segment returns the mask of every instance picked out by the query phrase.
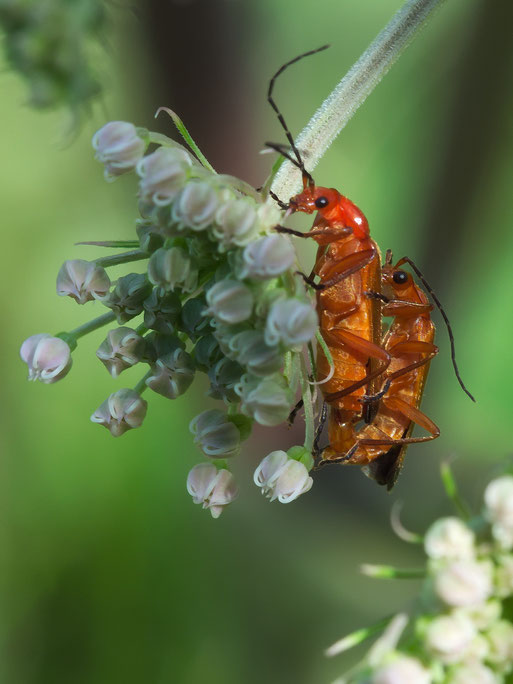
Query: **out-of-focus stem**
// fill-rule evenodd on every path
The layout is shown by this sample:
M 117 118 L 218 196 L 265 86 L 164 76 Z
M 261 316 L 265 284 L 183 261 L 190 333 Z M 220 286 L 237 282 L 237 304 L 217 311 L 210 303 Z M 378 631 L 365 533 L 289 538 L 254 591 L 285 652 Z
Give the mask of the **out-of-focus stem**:
M 303 154 L 309 171 L 313 169 L 336 137 L 349 121 L 357 109 L 361 105 L 402 53 L 418 30 L 426 21 L 431 13 L 443 0 L 408 0 L 366 50 L 320 107 L 296 140 L 296 144 Z M 278 171 L 271 186 L 272 191 L 285 200 L 297 192 L 301 186 L 301 172 L 289 162 L 285 161 Z

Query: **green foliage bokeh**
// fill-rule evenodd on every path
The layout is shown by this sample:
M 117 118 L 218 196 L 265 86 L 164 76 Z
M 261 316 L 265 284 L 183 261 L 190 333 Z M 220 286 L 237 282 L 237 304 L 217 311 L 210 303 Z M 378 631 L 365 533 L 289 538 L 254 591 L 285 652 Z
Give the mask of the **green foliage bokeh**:
M 145 426 L 116 440 L 88 418 L 110 392 L 138 381 L 138 368 L 113 381 L 93 354 L 103 337 L 101 330 L 79 344 L 70 376 L 53 386 L 24 383 L 25 369 L 17 357 L 20 342 L 32 333 L 67 330 L 96 315 L 94 303 L 81 308 L 55 295 L 55 275 L 65 258 L 95 258 L 95 248 L 73 246 L 79 240 L 132 239 L 136 209 L 134 179 L 125 178 L 107 186 L 90 147 L 91 134 L 107 120 L 98 110 L 67 146 L 64 113 L 38 114 L 23 106 L 23 87 L 14 75 L 2 73 L 0 186 L 2 195 L 4 306 L 2 389 L 0 557 L 0 680 L 14 684 L 105 684 L 178 683 L 327 682 L 343 671 L 357 654 L 327 662 L 321 650 L 344 633 L 407 606 L 417 589 L 414 583 L 383 585 L 358 575 L 359 562 L 417 563 L 421 553 L 394 539 L 386 518 L 393 499 L 405 499 L 407 524 L 420 530 L 434 517 L 448 511 L 437 476 L 439 460 L 456 454 L 456 474 L 472 500 L 478 501 L 484 481 L 511 448 L 510 342 L 513 332 L 510 289 L 510 263 L 513 252 L 509 190 L 513 180 L 511 123 L 503 113 L 511 109 L 511 89 L 500 82 L 491 85 L 503 92 L 497 112 L 487 112 L 477 82 L 474 97 L 460 104 L 462 66 L 484 5 L 477 0 L 447 2 L 357 114 L 316 170 L 317 183 L 338 187 L 366 212 L 376 241 L 399 257 L 407 253 L 423 268 L 449 312 L 455 332 L 461 371 L 479 403 L 471 405 L 452 374 L 446 332 L 439 324 L 440 356 L 433 362 L 423 408 L 442 427 L 439 441 L 410 448 L 404 473 L 390 498 L 353 468 L 331 468 L 319 473 L 311 493 L 289 506 L 269 505 L 250 481 L 259 456 L 300 441 L 300 434 L 260 429 L 235 468 L 241 487 L 241 497 L 216 521 L 192 503 L 185 489 L 186 472 L 201 459 L 185 426 L 203 405 L 201 389 L 174 403 L 152 395 Z M 283 137 L 265 101 L 265 86 L 274 69 L 293 55 L 329 41 L 332 49 L 295 67 L 279 84 L 279 101 L 294 132 L 299 130 L 328 92 L 399 6 L 398 2 L 317 1 L 313 23 L 311 3 L 264 0 L 259 6 L 250 43 L 252 83 L 240 83 L 255 113 L 248 135 L 254 143 L 256 177 L 265 167 L 257 155 L 265 140 Z M 143 110 L 148 126 L 154 113 L 144 109 L 145 76 L 134 66 L 131 88 L 120 57 L 106 100 L 109 119 L 130 119 Z M 457 108 L 464 112 L 460 127 L 487 139 L 480 156 L 461 166 L 448 208 L 435 190 L 451 159 Z M 479 183 L 465 194 L 466 173 L 473 177 L 479 169 Z M 238 112 L 226 110 L 227 128 Z M 305 264 L 313 253 L 302 246 Z

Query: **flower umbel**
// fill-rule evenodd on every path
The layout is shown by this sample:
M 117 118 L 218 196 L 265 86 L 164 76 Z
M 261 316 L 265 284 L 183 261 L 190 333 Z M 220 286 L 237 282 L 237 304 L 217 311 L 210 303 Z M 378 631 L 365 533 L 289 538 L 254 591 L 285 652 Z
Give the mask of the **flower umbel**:
M 69 296 L 81 305 L 93 300 L 110 312 L 58 337 L 34 336 L 25 342 L 20 353 L 29 366 L 29 377 L 51 383 L 65 376 L 71 364 L 71 351 L 82 336 L 116 319 L 119 327 L 109 330 L 96 353 L 114 379 L 136 365 L 145 364 L 145 373 L 133 389 L 125 388 L 112 393 L 95 412 L 90 420 L 104 426 L 116 437 L 142 424 L 148 404 L 140 395 L 148 390 L 174 401 L 188 390 L 197 374 L 206 374 L 208 397 L 223 402 L 225 410 L 211 409 L 201 412 L 190 424 L 196 445 L 215 463 L 191 471 L 189 490 L 217 517 L 235 493 L 232 477 L 219 461 L 237 456 L 254 423 L 273 427 L 285 421 L 300 395 L 311 406 L 312 390 L 305 377 L 313 372 L 303 360 L 317 329 L 317 313 L 301 279 L 295 273 L 295 252 L 289 238 L 271 232 L 281 218 L 279 210 L 265 202 L 266 197 L 236 178 L 216 174 L 199 152 L 197 158 L 180 145 L 162 135 L 135 126 L 131 122 L 113 121 L 102 127 L 92 138 L 96 158 L 104 164 L 107 181 L 131 173 L 138 183 L 138 207 L 137 234 L 133 240 L 94 242 L 98 246 L 127 249 L 92 261 L 77 259 L 66 261 L 58 273 L 57 294 Z M 284 453 L 285 462 L 272 470 L 269 456 L 259 471 L 259 485 L 269 497 L 287 504 L 309 490 L 313 483 L 308 471 L 314 466 L 306 436 L 313 434 L 313 411 L 309 411 L 303 456 Z M 130 273 L 107 275 L 109 267 L 138 262 Z

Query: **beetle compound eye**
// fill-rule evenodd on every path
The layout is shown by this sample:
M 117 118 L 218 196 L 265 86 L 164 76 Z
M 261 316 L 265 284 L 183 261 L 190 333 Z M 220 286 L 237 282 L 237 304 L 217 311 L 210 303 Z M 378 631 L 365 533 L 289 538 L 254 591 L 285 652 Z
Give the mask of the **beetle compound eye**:
M 396 271 L 393 275 L 393 281 L 397 284 L 405 284 L 408 280 L 408 275 L 406 272 L 402 271 Z
M 329 201 L 326 197 L 322 196 L 315 200 L 315 206 L 319 209 L 325 208 L 329 203 Z

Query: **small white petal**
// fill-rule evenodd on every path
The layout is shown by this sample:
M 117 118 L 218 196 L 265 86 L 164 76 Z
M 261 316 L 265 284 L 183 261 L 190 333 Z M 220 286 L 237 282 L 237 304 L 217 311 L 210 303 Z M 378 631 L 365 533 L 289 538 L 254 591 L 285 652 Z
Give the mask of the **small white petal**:
M 421 662 L 415 658 L 403 655 L 399 655 L 389 663 L 382 666 L 371 676 L 371 684 L 430 684 L 432 681 L 429 671 L 425 669 Z
M 493 569 L 490 563 L 470 560 L 457 560 L 437 570 L 434 579 L 435 592 L 447 605 L 457 607 L 473 606 L 484 602 L 491 596 L 493 588 L 492 583 L 492 575 Z
M 432 620 L 428 626 L 425 639 L 427 648 L 435 656 L 439 658 L 442 662 L 447 664 L 460 662 L 464 658 L 477 634 L 477 630 L 470 619 L 464 615 L 457 613 L 457 614 L 441 616 Z
M 433 559 L 460 559 L 472 558 L 474 555 L 474 534 L 459 518 L 453 517 L 447 517 L 436 521 L 429 529 L 426 534 L 424 543 L 426 554 Z

